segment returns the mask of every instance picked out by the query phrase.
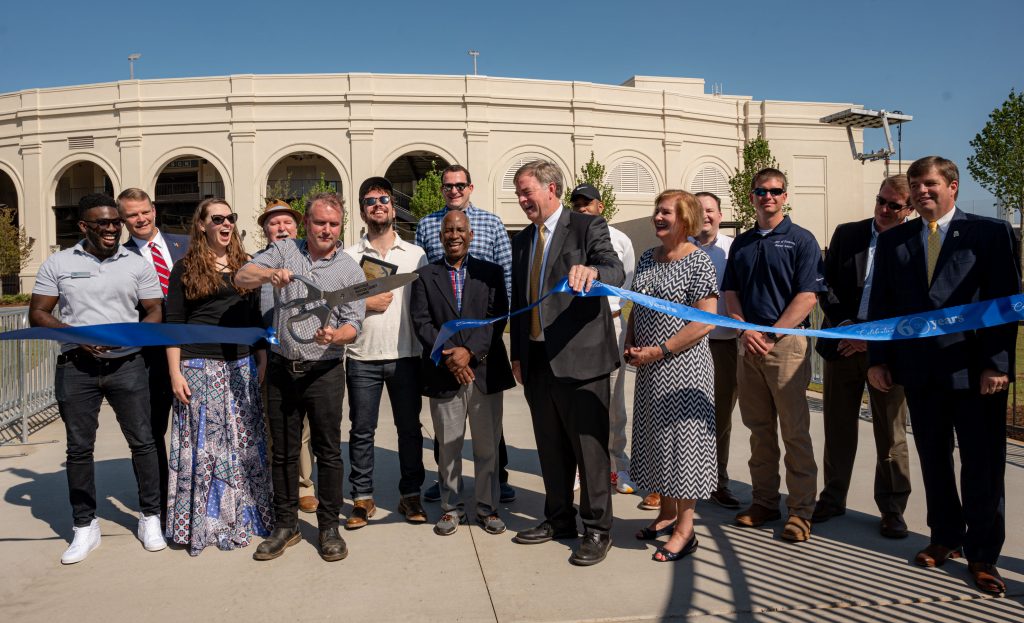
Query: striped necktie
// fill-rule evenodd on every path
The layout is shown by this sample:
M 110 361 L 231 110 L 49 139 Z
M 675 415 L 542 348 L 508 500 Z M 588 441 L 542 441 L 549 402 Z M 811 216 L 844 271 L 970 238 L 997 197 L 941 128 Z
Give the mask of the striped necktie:
M 931 284 L 941 247 L 941 240 L 938 228 L 937 221 L 931 221 L 926 224 L 929 231 L 927 239 L 927 273 L 928 283 Z
M 167 296 L 170 271 L 159 247 L 155 242 L 150 242 L 149 245 L 151 251 L 153 264 L 159 279 L 164 298 Z

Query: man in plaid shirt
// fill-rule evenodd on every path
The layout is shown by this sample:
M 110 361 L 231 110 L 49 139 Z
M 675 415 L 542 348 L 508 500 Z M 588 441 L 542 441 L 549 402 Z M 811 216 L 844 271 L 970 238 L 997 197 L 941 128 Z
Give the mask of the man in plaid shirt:
M 506 294 L 511 294 L 511 270 L 512 256 L 510 240 L 501 218 L 491 212 L 474 206 L 470 200 L 473 189 L 470 172 L 462 165 L 452 164 L 442 171 L 442 193 L 447 204 L 444 208 L 422 218 L 417 227 L 415 243 L 425 251 L 429 262 L 440 261 L 444 256 L 440 235 L 443 219 L 450 210 L 463 211 L 468 217 L 473 235 L 468 252 L 474 257 L 497 264 L 503 268 Z M 500 462 L 500 502 L 507 503 L 515 500 L 516 492 L 508 483 L 508 458 L 503 434 L 499 446 Z M 439 486 L 436 482 L 424 492 L 424 500 L 431 502 L 440 501 Z M 436 461 L 438 452 L 435 440 L 434 453 Z

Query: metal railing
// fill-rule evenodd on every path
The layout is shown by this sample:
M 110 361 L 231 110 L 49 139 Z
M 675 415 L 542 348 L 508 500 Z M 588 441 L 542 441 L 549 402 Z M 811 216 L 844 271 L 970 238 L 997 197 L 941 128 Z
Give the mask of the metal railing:
M 192 198 L 201 196 L 204 197 L 224 197 L 224 182 L 165 182 L 163 183 L 157 183 L 155 187 L 155 199 L 182 196 Z
M 12 341 L 0 341 L 0 431 L 5 431 L 20 423 L 19 437 L 22 443 L 27 443 L 30 430 L 30 418 L 54 405 L 56 401 L 54 387 L 56 359 L 60 349 L 57 342 L 38 340 L 16 340 Z M 28 307 L 0 309 L 0 333 L 28 327 Z M 3 435 L 3 441 L 8 440 L 8 435 Z
M 270 179 L 267 183 L 267 193 L 276 188 L 284 192 L 289 197 L 278 197 L 282 199 L 292 200 L 300 198 L 304 195 L 309 192 L 320 182 L 319 178 L 315 179 L 297 179 L 288 178 L 284 179 Z M 325 184 L 331 188 L 334 192 L 339 192 L 342 183 L 338 180 L 333 180 L 325 179 Z

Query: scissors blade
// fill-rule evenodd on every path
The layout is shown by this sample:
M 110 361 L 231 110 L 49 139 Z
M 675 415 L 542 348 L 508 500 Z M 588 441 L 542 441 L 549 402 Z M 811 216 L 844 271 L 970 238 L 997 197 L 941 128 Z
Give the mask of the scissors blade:
M 380 278 L 360 283 L 325 294 L 330 306 L 334 306 L 360 300 L 403 287 L 415 281 L 419 276 L 414 273 L 403 273 Z

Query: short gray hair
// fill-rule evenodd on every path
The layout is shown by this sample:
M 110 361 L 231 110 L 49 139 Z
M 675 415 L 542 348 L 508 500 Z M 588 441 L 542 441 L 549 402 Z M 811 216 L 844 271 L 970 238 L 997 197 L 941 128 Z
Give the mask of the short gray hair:
M 554 182 L 556 188 L 555 193 L 560 198 L 563 191 L 563 179 L 561 171 L 556 165 L 548 161 L 542 160 L 535 160 L 521 166 L 514 175 L 513 182 L 517 181 L 522 175 L 532 175 L 544 187 Z

